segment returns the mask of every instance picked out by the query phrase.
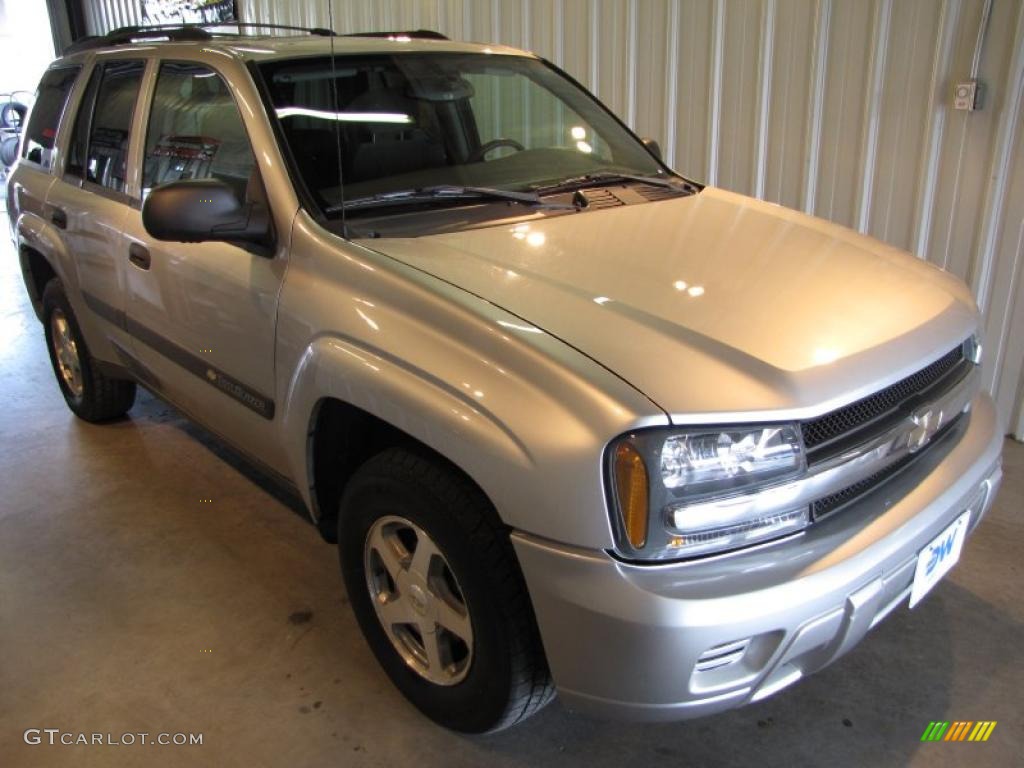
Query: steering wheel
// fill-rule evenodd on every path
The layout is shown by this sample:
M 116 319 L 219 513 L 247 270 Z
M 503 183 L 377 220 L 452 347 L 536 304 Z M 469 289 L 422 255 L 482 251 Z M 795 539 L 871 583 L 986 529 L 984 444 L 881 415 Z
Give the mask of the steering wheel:
M 483 160 L 487 154 L 496 149 L 502 147 L 510 147 L 518 151 L 524 151 L 525 147 L 516 140 L 508 138 L 498 138 L 487 142 L 479 147 L 468 159 L 469 162 L 479 162 Z

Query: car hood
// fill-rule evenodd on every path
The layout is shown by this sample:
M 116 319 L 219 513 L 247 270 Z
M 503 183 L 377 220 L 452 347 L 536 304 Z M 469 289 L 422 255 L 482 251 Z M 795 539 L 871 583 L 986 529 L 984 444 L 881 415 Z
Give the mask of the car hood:
M 759 418 L 803 418 L 845 404 L 911 373 L 948 351 L 977 328 L 977 311 L 963 283 L 937 268 L 881 242 L 798 212 L 711 187 L 693 196 L 416 238 L 378 238 L 360 243 L 476 294 L 524 320 L 501 328 L 504 334 L 550 333 L 624 378 L 667 412 L 676 423 Z

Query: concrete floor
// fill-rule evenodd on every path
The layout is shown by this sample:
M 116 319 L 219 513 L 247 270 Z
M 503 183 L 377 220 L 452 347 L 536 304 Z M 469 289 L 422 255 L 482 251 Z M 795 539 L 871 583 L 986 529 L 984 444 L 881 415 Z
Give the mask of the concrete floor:
M 496 736 L 469 738 L 439 730 L 404 702 L 379 669 L 358 632 L 341 585 L 334 548 L 322 542 L 295 501 L 275 490 L 177 412 L 143 393 L 128 420 L 99 428 L 74 419 L 62 402 L 45 353 L 42 331 L 26 301 L 12 250 L 6 242 L 0 248 L 0 760 L 0 766 L 352 766 L 725 765 L 955 765 L 1024 765 L 1024 603 L 1020 552 L 1024 551 L 1024 445 L 1006 442 L 1006 484 L 993 511 L 967 547 L 962 562 L 918 609 L 896 612 L 856 650 L 830 668 L 759 705 L 708 719 L 670 725 L 631 725 L 593 721 L 567 711 L 557 702 L 524 726 Z M 22 735 L 27 728 L 58 728 L 66 732 L 202 732 L 203 746 L 27 746 Z M 919 743 L 929 720 L 998 720 L 988 744 Z

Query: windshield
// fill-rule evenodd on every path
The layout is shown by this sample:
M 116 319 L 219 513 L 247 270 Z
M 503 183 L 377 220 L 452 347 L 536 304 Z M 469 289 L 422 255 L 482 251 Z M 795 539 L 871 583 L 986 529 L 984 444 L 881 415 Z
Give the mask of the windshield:
M 586 175 L 614 173 L 669 177 L 665 170 L 635 138 L 591 96 L 544 62 L 527 57 L 458 53 L 405 53 L 392 55 L 337 56 L 333 68 L 330 57 L 277 60 L 260 65 L 274 114 L 279 122 L 298 176 L 321 211 L 334 216 L 350 202 L 398 192 L 449 185 L 525 192 Z M 339 150 L 344 189 L 339 185 Z

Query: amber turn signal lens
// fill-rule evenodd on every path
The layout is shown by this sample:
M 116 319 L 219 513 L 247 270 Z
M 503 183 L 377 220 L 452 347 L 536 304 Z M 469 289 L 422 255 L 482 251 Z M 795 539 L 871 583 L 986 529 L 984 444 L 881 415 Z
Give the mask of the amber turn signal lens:
M 616 447 L 614 459 L 614 473 L 620 512 L 628 541 L 634 549 L 641 549 L 646 542 L 648 518 L 648 482 L 647 471 L 643 460 L 637 449 L 627 442 L 623 442 Z

